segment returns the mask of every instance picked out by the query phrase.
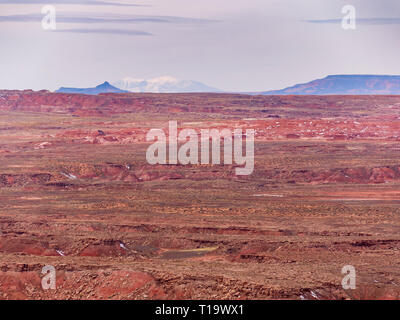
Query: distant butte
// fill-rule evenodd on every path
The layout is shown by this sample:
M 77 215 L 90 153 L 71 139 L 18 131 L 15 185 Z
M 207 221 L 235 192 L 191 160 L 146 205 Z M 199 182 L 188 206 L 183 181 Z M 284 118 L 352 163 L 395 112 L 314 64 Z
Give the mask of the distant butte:
M 263 92 L 260 94 L 269 95 L 400 95 L 400 76 L 378 75 L 330 75 L 322 79 L 318 79 L 310 82 L 289 87 L 281 90 L 276 90 Z
M 62 87 L 55 92 L 60 93 L 75 93 L 84 94 L 95 95 L 103 93 L 126 93 L 129 91 L 122 90 L 118 88 L 113 86 L 108 82 L 107 81 L 93 88 L 76 88 Z

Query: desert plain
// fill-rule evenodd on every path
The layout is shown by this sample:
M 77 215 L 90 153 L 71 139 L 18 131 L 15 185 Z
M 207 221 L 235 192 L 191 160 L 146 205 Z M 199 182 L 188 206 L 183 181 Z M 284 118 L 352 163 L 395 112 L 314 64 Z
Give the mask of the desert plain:
M 102 94 L 96 96 L 28 91 L 0 91 L 0 299 L 399 299 L 400 290 L 400 96 L 269 96 L 229 94 Z M 250 176 L 236 176 L 235 165 L 151 165 L 146 162 L 146 133 L 153 128 L 166 128 L 171 120 L 178 122 L 178 128 L 255 129 L 255 171 Z M 41 269 L 48 264 L 57 270 L 56 290 L 43 290 L 41 283 Z M 342 288 L 342 267 L 351 264 L 357 272 L 357 289 L 348 291 Z

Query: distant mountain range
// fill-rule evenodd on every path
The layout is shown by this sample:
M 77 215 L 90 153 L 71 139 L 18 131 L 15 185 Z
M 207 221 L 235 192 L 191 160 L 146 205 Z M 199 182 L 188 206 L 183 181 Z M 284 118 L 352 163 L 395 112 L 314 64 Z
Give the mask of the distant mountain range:
M 114 86 L 120 89 L 129 91 L 130 92 L 142 92 L 165 93 L 182 93 L 215 92 L 222 92 L 215 88 L 206 85 L 200 82 L 188 80 L 183 80 L 168 76 L 163 76 L 165 77 L 160 77 L 146 80 L 144 79 L 137 79 L 128 77 L 113 83 Z
M 300 84 L 280 90 L 269 91 L 258 93 L 256 94 L 271 95 L 400 95 L 400 76 L 372 75 L 330 75 L 324 78 L 312 81 L 304 84 Z
M 322 79 L 318 79 L 307 83 L 297 85 L 280 90 L 248 93 L 249 94 L 274 95 L 400 95 L 400 76 L 374 75 L 330 75 Z M 75 93 L 95 95 L 102 93 L 117 93 L 140 92 L 163 93 L 199 93 L 203 92 L 214 93 L 222 91 L 199 82 L 188 80 L 182 80 L 167 76 L 147 80 L 141 79 L 127 78 L 114 82 L 112 86 L 109 82 L 105 82 L 93 88 L 72 88 L 62 87 L 55 92 L 70 93 Z
M 113 86 L 108 82 L 107 81 L 93 88 L 74 88 L 62 87 L 55 92 L 60 93 L 76 93 L 83 94 L 96 95 L 102 93 L 126 93 L 129 91 L 122 90 Z

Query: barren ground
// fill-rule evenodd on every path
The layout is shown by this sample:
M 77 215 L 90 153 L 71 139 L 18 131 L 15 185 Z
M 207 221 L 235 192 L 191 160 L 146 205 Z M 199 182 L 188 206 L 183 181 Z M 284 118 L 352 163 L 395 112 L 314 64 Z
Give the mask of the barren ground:
M 91 96 L 9 91 L 0 91 L 0 299 L 260 299 L 399 298 L 400 288 L 400 97 L 389 96 L 303 97 L 271 97 L 213 94 L 136 94 Z M 236 177 L 233 166 L 215 165 L 192 166 L 147 164 L 145 135 L 150 128 L 166 128 L 169 120 L 177 120 L 180 128 L 239 128 L 256 130 L 254 174 L 247 177 Z M 349 264 L 357 269 L 357 290 L 346 293 L 341 287 L 342 267 Z M 41 287 L 41 268 L 51 264 L 57 269 L 57 290 L 44 291 Z

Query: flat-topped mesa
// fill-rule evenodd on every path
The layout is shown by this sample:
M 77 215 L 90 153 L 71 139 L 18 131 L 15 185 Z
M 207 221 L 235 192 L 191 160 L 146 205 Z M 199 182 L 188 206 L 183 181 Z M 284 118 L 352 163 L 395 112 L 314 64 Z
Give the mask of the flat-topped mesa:
M 261 93 L 267 95 L 400 95 L 400 76 L 380 75 L 330 75 L 322 79 L 318 79 L 307 83 L 299 84 L 280 90 L 269 91 Z

